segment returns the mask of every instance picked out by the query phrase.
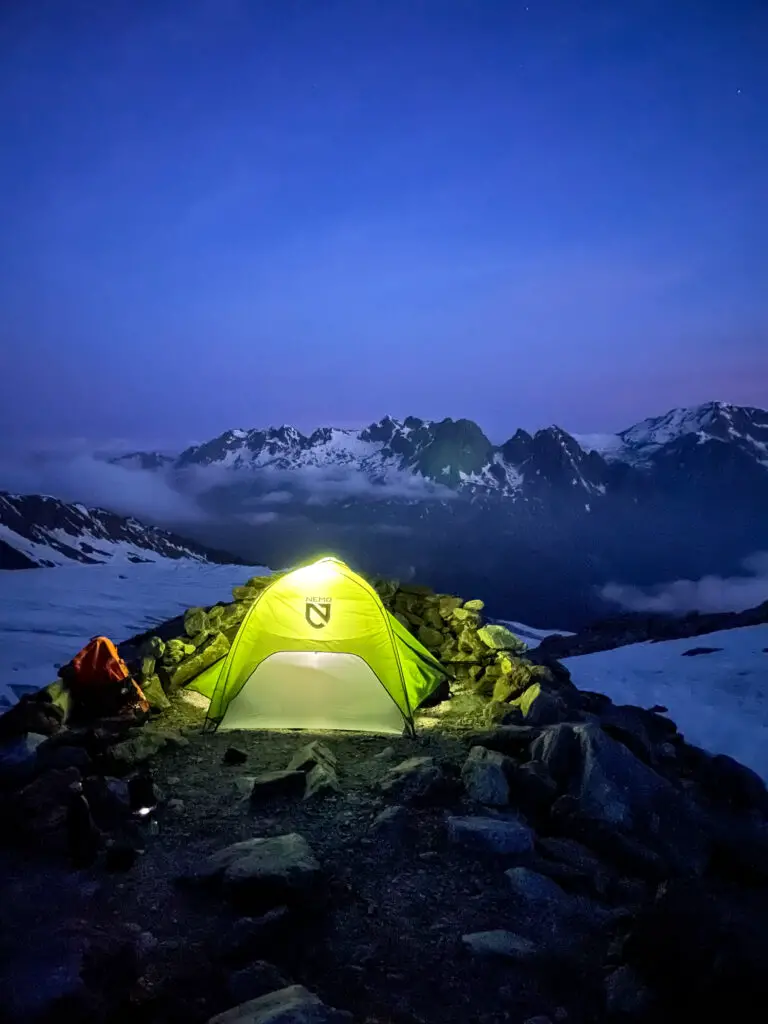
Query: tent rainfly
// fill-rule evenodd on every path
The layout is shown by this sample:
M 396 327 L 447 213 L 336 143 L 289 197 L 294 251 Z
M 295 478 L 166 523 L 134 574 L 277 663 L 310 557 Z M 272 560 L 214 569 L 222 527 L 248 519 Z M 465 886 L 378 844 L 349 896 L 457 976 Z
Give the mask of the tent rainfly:
M 398 734 L 414 730 L 413 711 L 445 679 L 446 671 L 427 649 L 386 610 L 375 590 L 340 560 L 325 558 L 276 578 L 257 597 L 242 622 L 226 658 L 202 674 L 188 686 L 210 698 L 206 729 L 281 729 L 348 730 Z

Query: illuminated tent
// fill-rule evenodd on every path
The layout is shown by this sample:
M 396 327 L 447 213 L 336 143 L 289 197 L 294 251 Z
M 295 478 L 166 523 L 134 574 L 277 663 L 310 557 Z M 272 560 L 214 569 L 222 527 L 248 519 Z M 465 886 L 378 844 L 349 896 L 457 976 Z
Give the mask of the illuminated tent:
M 256 599 L 242 622 L 227 657 L 189 685 L 211 699 L 206 725 L 208 729 L 270 729 L 351 730 L 401 734 L 405 726 L 413 732 L 413 711 L 445 678 L 445 669 L 383 606 L 375 590 L 345 564 L 331 557 L 275 578 Z

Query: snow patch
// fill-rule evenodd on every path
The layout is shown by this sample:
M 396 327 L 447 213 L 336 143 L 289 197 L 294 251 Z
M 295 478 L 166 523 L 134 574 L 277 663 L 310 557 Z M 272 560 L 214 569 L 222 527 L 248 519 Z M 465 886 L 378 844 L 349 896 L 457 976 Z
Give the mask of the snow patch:
M 657 704 L 665 707 L 688 741 L 713 753 L 725 753 L 750 767 L 768 781 L 768 652 L 768 624 L 714 632 L 701 637 L 628 645 L 616 649 L 563 659 L 578 688 L 606 694 L 616 703 L 650 707 Z M 682 657 L 685 651 L 700 646 L 722 648 L 710 654 Z

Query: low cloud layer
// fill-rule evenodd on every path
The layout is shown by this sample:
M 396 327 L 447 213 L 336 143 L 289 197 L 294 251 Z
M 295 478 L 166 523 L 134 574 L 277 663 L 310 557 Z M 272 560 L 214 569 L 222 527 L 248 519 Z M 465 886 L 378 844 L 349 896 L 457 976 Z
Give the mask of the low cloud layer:
M 744 574 L 730 577 L 706 576 L 698 580 L 678 580 L 645 589 L 611 582 L 601 589 L 601 597 L 630 611 L 670 614 L 684 614 L 692 611 L 713 612 L 742 611 L 756 606 L 768 600 L 768 550 L 753 554 L 743 561 Z
M 213 467 L 194 467 L 174 481 L 163 471 L 148 471 L 112 463 L 82 452 L 57 452 L 41 455 L 19 457 L 0 465 L 0 489 L 23 494 L 49 494 L 67 502 L 77 502 L 160 524 L 202 523 L 211 516 L 201 508 L 198 499 L 210 488 L 255 484 L 261 492 L 243 497 L 233 491 L 233 507 L 223 514 L 246 515 L 251 526 L 274 521 L 278 510 L 293 503 L 308 506 L 320 506 L 353 499 L 372 501 L 399 500 L 444 500 L 455 497 L 454 491 L 408 472 L 393 473 L 384 482 L 374 483 L 353 467 L 304 467 L 293 470 L 260 469 L 253 472 L 234 472 Z
M 176 491 L 163 474 L 130 469 L 99 460 L 90 455 L 80 454 L 69 457 L 38 457 L 0 466 L 0 489 L 23 494 L 48 494 L 67 502 L 76 502 L 153 522 L 199 522 L 206 517 L 194 500 Z

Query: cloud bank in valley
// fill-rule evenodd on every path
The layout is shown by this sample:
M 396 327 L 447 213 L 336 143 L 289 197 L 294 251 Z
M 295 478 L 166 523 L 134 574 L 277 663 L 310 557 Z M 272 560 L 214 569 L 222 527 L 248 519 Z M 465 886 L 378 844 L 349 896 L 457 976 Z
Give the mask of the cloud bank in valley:
M 705 613 L 712 612 L 742 611 L 756 606 L 768 600 L 768 551 L 755 552 L 743 561 L 745 574 L 731 577 L 705 576 L 698 580 L 680 580 L 660 584 L 650 588 L 641 588 L 623 584 L 609 583 L 599 591 L 604 599 L 629 611 L 669 614 L 682 614 L 694 611 Z
M 177 491 L 163 473 L 155 473 L 127 468 L 104 461 L 88 454 L 76 454 L 69 456 L 53 456 L 31 457 L 12 463 L 0 465 L 0 489 L 23 494 L 47 494 L 68 502 L 77 502 L 92 508 L 101 508 L 120 514 L 159 523 L 199 522 L 206 517 L 194 499 Z

